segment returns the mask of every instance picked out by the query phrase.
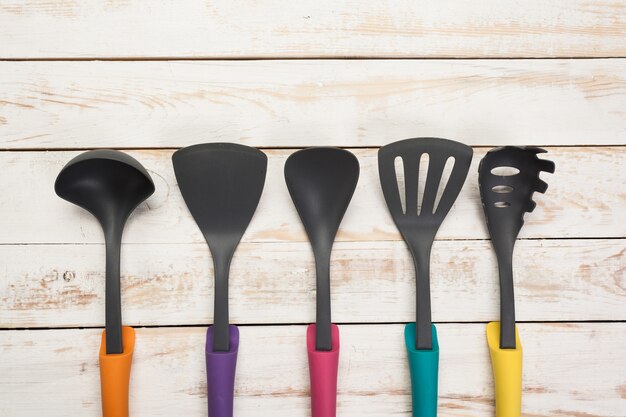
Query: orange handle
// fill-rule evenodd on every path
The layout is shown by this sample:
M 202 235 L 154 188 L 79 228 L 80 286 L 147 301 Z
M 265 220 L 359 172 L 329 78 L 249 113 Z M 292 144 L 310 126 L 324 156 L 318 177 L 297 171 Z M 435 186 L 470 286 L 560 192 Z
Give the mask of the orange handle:
M 134 351 L 135 339 L 135 333 L 132 327 L 125 326 L 122 328 L 123 348 L 123 353 L 119 354 L 106 354 L 106 332 L 103 331 L 99 355 L 100 369 L 102 404 L 102 413 L 103 417 L 129 417 L 129 385 L 132 357 Z

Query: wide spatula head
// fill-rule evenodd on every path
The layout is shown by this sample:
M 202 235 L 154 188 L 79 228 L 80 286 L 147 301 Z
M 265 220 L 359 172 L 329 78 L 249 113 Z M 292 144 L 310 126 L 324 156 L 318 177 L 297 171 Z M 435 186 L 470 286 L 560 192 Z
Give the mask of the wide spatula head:
M 204 236 L 214 255 L 234 252 L 253 216 L 261 196 L 265 180 L 267 165 L 267 156 L 256 148 L 230 143 L 211 143 L 190 146 L 179 150 L 172 157 L 175 173 L 181 193 L 189 210 Z

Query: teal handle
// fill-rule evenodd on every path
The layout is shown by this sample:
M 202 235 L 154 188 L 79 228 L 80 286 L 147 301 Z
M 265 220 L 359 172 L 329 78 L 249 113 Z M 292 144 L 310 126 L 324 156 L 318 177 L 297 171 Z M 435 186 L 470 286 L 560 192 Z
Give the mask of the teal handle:
M 436 417 L 437 413 L 438 385 L 438 376 L 439 348 L 436 327 L 432 325 L 432 350 L 417 350 L 415 344 L 416 336 L 415 323 L 408 323 L 405 328 L 405 342 L 408 355 L 412 389 L 412 393 L 413 417 Z

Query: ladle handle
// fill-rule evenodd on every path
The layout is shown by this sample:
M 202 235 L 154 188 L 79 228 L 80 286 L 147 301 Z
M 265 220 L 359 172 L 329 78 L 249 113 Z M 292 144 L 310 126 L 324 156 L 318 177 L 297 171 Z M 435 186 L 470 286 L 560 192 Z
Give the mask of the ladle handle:
M 336 324 L 331 324 L 332 343 L 332 347 L 330 351 L 324 351 L 316 350 L 316 324 L 310 324 L 307 329 L 307 346 L 310 376 L 311 402 L 311 417 L 336 417 L 337 376 L 338 368 L 340 342 L 339 339 L 339 330 Z
M 239 341 L 239 331 L 236 325 L 231 325 L 228 327 L 229 335 L 229 351 L 213 351 L 213 343 L 215 326 L 212 326 L 207 329 L 205 349 L 207 380 L 207 389 L 208 413 L 209 417 L 233 417 L 234 389 L 235 375 Z
M 105 236 L 106 258 L 105 304 L 105 325 L 108 336 L 106 339 L 106 352 L 109 354 L 119 354 L 123 352 L 123 347 L 125 344 L 123 340 L 121 309 L 120 280 L 120 264 L 121 242 L 122 232 L 123 226 L 116 225 L 112 225 L 106 229 L 107 231 Z
M 437 413 L 438 393 L 438 376 L 439 350 L 437 334 L 435 325 L 431 325 L 432 349 L 416 349 L 415 339 L 416 333 L 416 327 L 414 323 L 410 323 L 405 326 L 405 343 L 407 351 L 411 381 L 412 405 L 412 417 L 436 417 Z
M 491 360 L 494 379 L 496 403 L 496 417 L 521 417 L 522 384 L 522 348 L 517 327 L 515 326 L 516 347 L 513 349 L 504 349 L 500 348 L 500 322 L 492 322 L 487 325 L 487 339 Z
M 106 329 L 102 334 L 102 339 L 99 354 L 102 406 L 103 417 L 129 417 L 129 384 L 132 360 L 135 342 L 135 333 L 132 327 L 124 326 L 122 330 L 124 344 L 122 353 L 118 354 L 106 354 Z

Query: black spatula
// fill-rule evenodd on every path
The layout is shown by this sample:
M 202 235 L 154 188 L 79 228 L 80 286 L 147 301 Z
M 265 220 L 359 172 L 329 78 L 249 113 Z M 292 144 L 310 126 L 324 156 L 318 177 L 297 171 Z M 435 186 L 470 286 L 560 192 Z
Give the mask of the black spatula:
M 354 192 L 358 179 L 360 170 L 358 161 L 354 155 L 348 151 L 335 148 L 322 147 L 305 149 L 294 153 L 286 161 L 284 173 L 289 192 L 305 228 L 313 249 L 316 266 L 316 324 L 307 327 L 307 347 L 311 387 L 311 416 L 316 417 L 334 417 L 336 413 L 337 375 L 340 342 L 338 326 L 331 323 L 330 276 L 330 256 L 336 233 Z
M 316 350 L 331 350 L 330 266 L 330 256 L 335 237 L 342 219 L 354 192 L 359 176 L 359 162 L 351 152 L 335 148 L 320 147 L 302 150 L 294 153 L 287 160 L 285 166 L 285 179 L 291 196 L 305 228 L 313 249 L 316 265 L 316 290 L 317 294 L 316 323 Z
M 261 196 L 265 179 L 267 164 L 267 157 L 263 152 L 251 147 L 228 143 L 197 144 L 178 150 L 172 157 L 175 173 L 181 193 L 194 219 L 201 230 L 212 253 L 215 279 L 214 304 L 213 351 L 229 351 L 228 280 L 230 264 L 235 250 L 255 211 Z
M 429 272 L 430 252 L 436 233 L 460 192 L 468 172 L 472 157 L 472 149 L 464 144 L 450 140 L 434 138 L 417 138 L 399 141 L 382 147 L 378 154 L 380 179 L 386 203 L 396 225 L 410 249 L 415 262 L 417 291 L 416 338 L 417 349 L 432 349 Z M 418 214 L 418 180 L 421 156 L 427 153 L 429 163 L 422 200 L 421 209 Z M 405 191 L 405 203 L 403 208 L 398 184 L 395 166 L 396 158 L 401 158 L 404 167 Z M 435 205 L 438 189 L 445 185 L 440 184 L 445 165 L 450 157 L 455 161 L 437 207 Z
M 178 184 L 187 206 L 203 234 L 212 254 L 214 269 L 214 324 L 207 329 L 205 348 L 208 410 L 209 417 L 232 417 L 233 409 L 235 373 L 239 342 L 239 332 L 237 326 L 229 325 L 228 296 L 228 280 L 230 264 L 236 248 L 254 214 L 262 193 L 267 169 L 267 156 L 256 148 L 230 143 L 196 144 L 176 151 L 172 158 Z
M 399 141 L 382 147 L 378 152 L 379 174 L 385 200 L 394 221 L 413 256 L 416 272 L 416 323 L 408 323 L 405 328 L 405 341 L 409 362 L 412 390 L 413 416 L 435 417 L 437 413 L 439 348 L 436 329 L 431 320 L 430 285 L 430 253 L 436 233 L 460 192 L 468 172 L 472 157 L 472 149 L 464 144 L 449 140 L 434 138 L 418 138 Z M 428 167 L 421 196 L 418 189 L 420 166 L 428 157 Z M 396 171 L 396 162 L 402 162 L 404 182 L 404 190 L 399 186 L 398 179 L 400 173 Z M 453 164 L 446 183 L 441 182 L 447 164 Z

